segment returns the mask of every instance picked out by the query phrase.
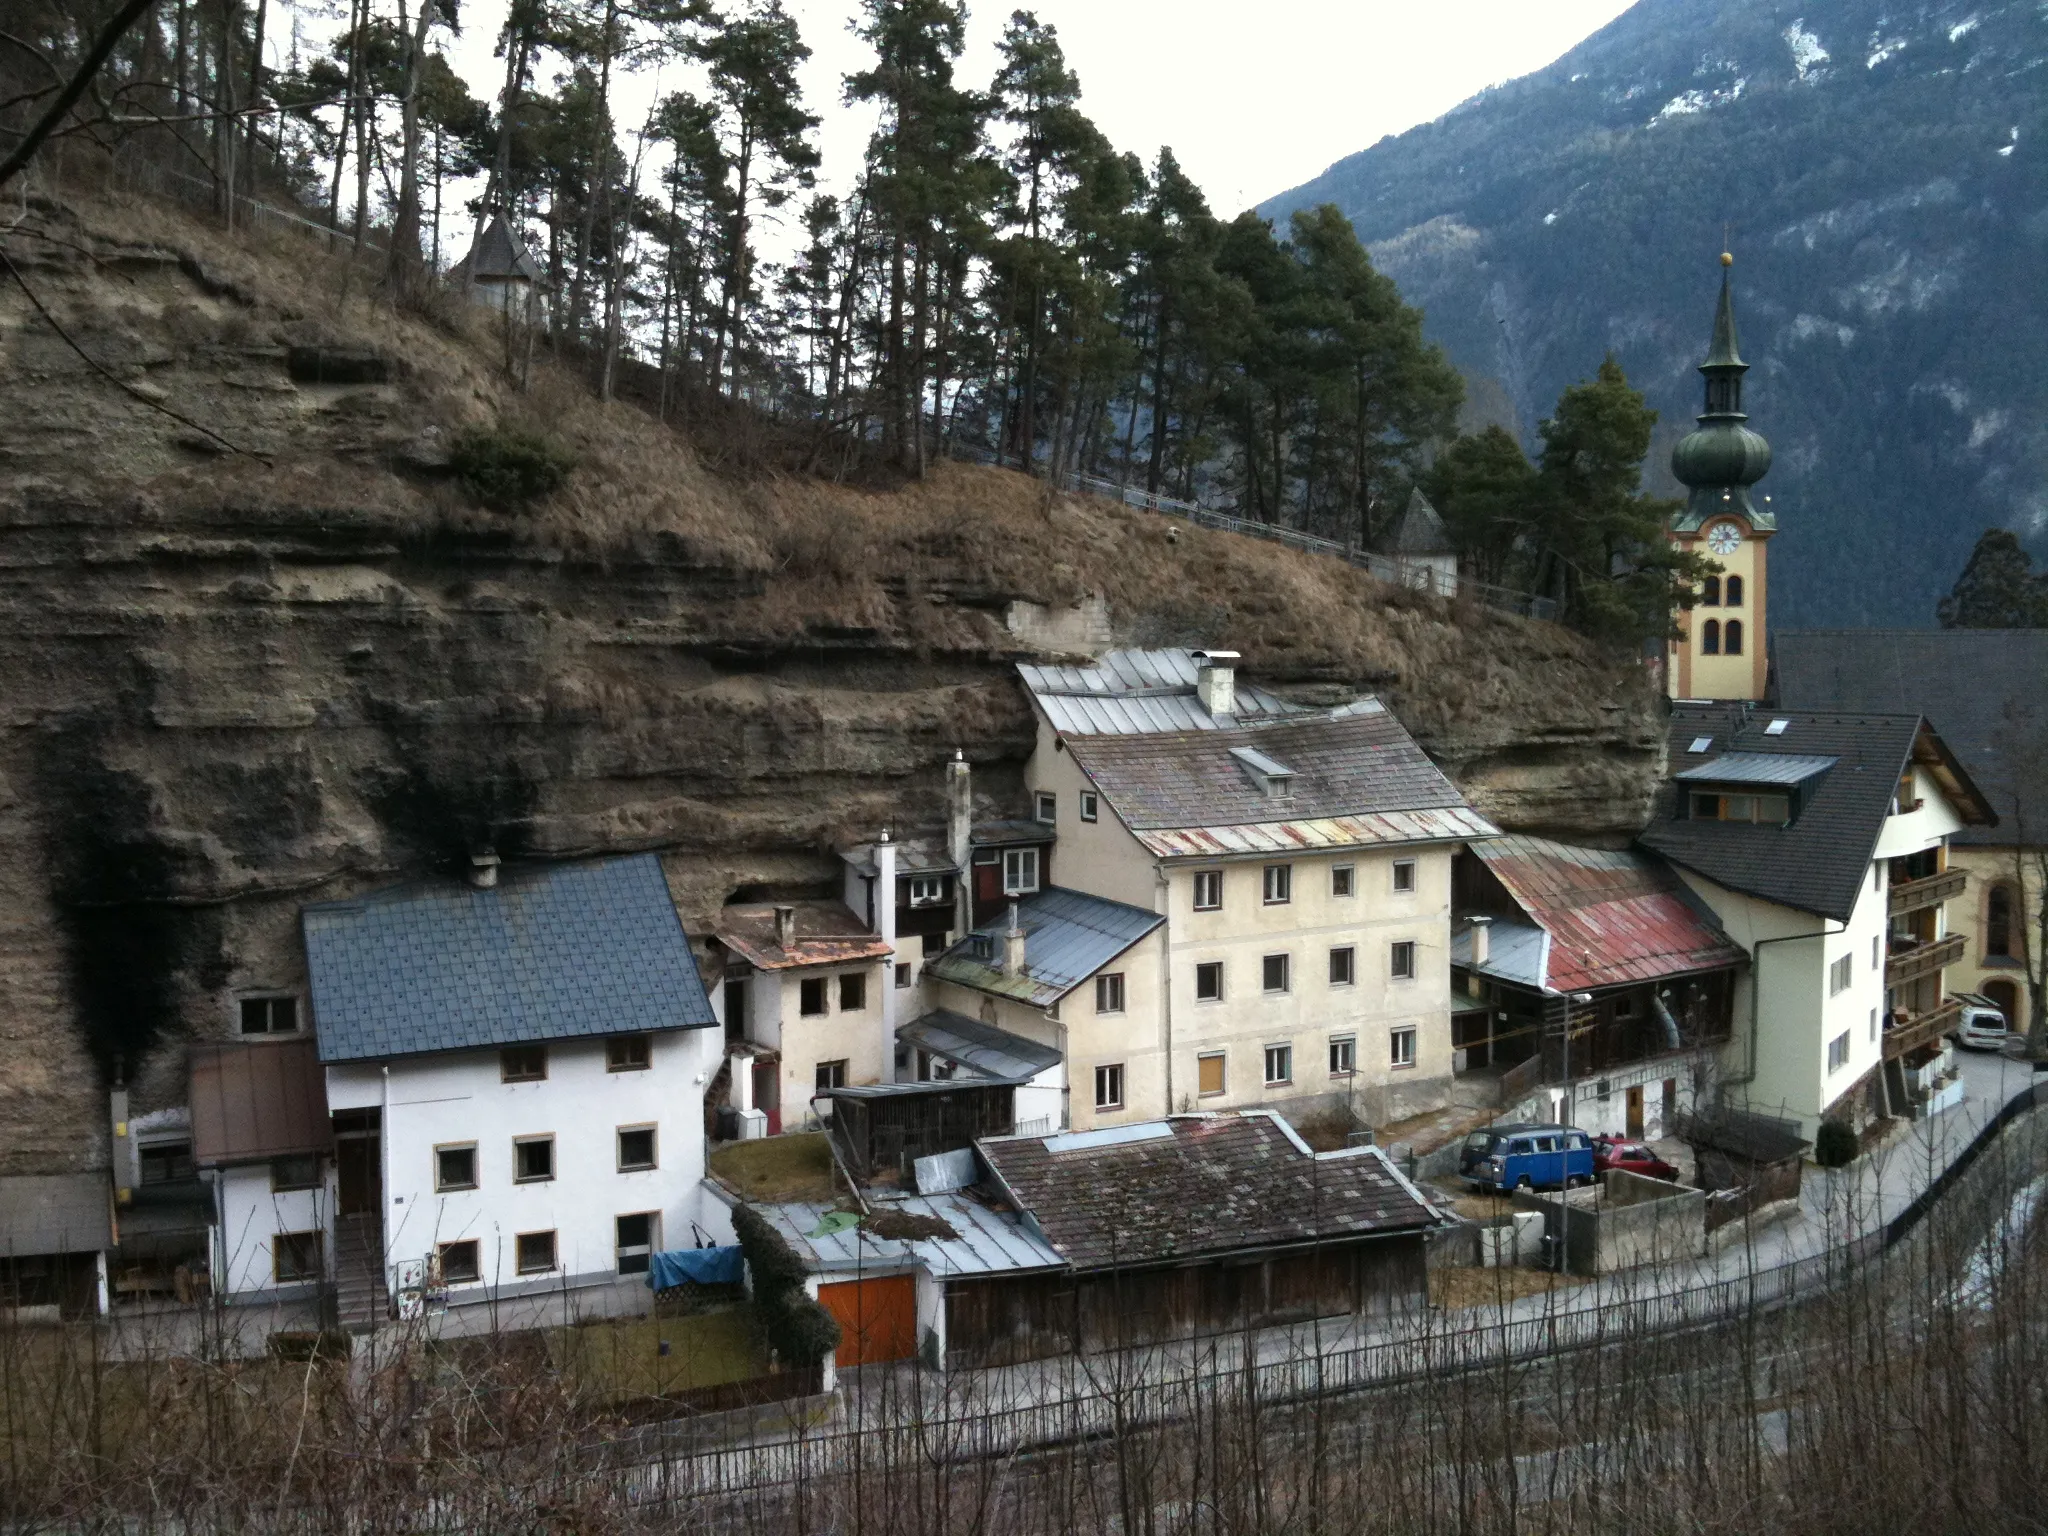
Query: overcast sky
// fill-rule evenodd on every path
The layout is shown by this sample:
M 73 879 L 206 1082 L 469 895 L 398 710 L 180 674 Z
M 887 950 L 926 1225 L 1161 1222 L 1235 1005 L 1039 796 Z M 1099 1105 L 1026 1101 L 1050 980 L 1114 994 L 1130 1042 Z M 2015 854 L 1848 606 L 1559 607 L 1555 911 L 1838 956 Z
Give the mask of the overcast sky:
M 1168 144 L 1224 217 L 1298 184 L 1348 154 L 1442 113 L 1486 86 L 1539 69 L 1627 8 L 1628 0 L 1038 0 L 1036 12 L 1055 28 L 1083 89 L 1083 107 L 1117 147 L 1150 159 Z M 808 108 L 823 117 L 824 182 L 837 190 L 848 185 L 872 124 L 872 115 L 839 106 L 841 78 L 870 57 L 848 31 L 856 0 L 784 0 L 814 52 L 803 81 Z M 504 0 L 464 0 L 462 37 L 452 44 L 451 59 L 479 97 L 495 100 L 503 68 L 491 55 L 505 9 Z M 973 6 L 963 79 L 983 87 L 993 75 L 995 41 L 1016 3 Z M 624 133 L 636 128 L 656 85 L 650 76 L 622 89 L 616 117 Z M 672 71 L 665 90 L 688 83 Z

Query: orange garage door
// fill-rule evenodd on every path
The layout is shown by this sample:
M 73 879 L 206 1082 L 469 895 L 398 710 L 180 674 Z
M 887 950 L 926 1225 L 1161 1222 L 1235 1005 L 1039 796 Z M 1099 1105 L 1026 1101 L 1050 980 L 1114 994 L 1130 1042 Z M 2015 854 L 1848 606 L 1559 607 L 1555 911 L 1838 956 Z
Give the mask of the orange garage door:
M 842 1337 L 834 1361 L 842 1367 L 912 1358 L 916 1349 L 916 1296 L 914 1275 L 906 1274 L 820 1285 L 819 1301 L 841 1325 Z

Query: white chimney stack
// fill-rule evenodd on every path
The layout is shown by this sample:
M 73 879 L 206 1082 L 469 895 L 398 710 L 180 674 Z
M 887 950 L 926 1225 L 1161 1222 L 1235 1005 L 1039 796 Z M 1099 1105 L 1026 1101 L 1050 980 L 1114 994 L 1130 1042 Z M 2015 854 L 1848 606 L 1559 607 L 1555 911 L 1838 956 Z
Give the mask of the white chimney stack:
M 972 929 L 971 871 L 972 793 L 971 768 L 957 748 L 952 758 L 946 765 L 945 789 L 947 817 L 948 856 L 956 872 L 955 931 L 963 934 Z
M 1225 650 L 1195 652 L 1198 698 L 1204 710 L 1213 718 L 1235 718 L 1235 669 L 1241 653 Z
M 1003 936 L 1004 946 L 1002 965 L 1002 974 L 1008 977 L 1016 977 L 1024 972 L 1026 960 L 1026 935 L 1019 923 L 1017 903 L 1011 902 L 1009 909 L 1009 924 Z
M 492 889 L 497 883 L 500 860 L 492 848 L 487 847 L 471 855 L 469 879 L 472 886 L 478 889 Z
M 793 948 L 796 936 L 795 909 L 794 905 L 777 905 L 774 909 L 776 941 L 779 948 L 786 952 Z
M 1490 926 L 1493 919 L 1485 916 L 1475 916 L 1468 919 L 1471 937 L 1470 964 L 1474 967 L 1484 966 L 1490 958 Z

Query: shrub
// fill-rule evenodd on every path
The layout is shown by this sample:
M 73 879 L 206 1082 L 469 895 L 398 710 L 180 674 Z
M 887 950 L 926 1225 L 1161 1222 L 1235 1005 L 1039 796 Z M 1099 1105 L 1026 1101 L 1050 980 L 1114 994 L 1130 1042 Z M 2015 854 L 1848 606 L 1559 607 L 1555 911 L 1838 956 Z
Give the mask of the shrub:
M 1859 1154 L 1860 1147 L 1858 1135 L 1848 1123 L 1837 1120 L 1823 1120 L 1816 1134 L 1814 1153 L 1815 1160 L 1821 1167 L 1831 1168 L 1846 1165 Z
M 828 1311 L 803 1290 L 806 1270 L 786 1241 L 751 1206 L 739 1205 L 733 1211 L 734 1230 L 753 1281 L 756 1310 L 771 1347 L 783 1359 L 795 1365 L 814 1365 L 835 1351 L 841 1340 L 840 1327 Z
M 468 432 L 458 439 L 451 452 L 451 465 L 466 493 L 479 503 L 505 513 L 514 510 L 561 487 L 576 464 L 575 456 L 563 446 L 545 438 L 501 428 Z

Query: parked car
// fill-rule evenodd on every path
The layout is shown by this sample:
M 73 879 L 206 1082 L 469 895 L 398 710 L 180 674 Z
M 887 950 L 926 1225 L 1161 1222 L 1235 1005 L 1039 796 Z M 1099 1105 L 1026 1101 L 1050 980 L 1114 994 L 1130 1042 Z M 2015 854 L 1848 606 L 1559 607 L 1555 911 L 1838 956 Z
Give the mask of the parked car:
M 1595 1140 L 1594 1165 L 1596 1172 L 1604 1173 L 1618 1169 L 1648 1177 L 1673 1182 L 1679 1179 L 1679 1170 L 1643 1143 L 1611 1135 L 1602 1135 Z
M 1558 1188 L 1590 1183 L 1594 1175 L 1594 1148 L 1584 1131 L 1558 1125 L 1510 1124 L 1483 1128 L 1468 1135 L 1461 1153 L 1461 1177 L 1481 1189 L 1501 1193 L 1520 1188 Z
M 1952 995 L 1951 1000 L 1962 1005 L 1957 1029 L 1949 1036 L 1961 1047 L 1976 1050 L 1999 1050 L 2003 1048 L 2010 1032 L 2003 1012 L 1987 997 L 1980 994 L 1959 993 Z

